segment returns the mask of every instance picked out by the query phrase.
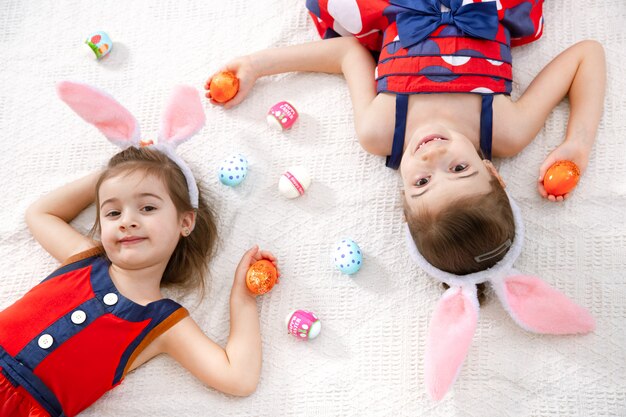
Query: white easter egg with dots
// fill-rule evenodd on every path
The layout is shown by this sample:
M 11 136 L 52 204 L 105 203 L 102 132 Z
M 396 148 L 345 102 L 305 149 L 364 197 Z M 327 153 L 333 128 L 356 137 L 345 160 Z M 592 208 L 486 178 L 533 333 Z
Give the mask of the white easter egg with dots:
M 335 266 L 343 273 L 350 275 L 355 273 L 362 267 L 363 258 L 361 250 L 357 243 L 351 239 L 345 238 L 335 244 L 333 254 Z
M 225 185 L 232 187 L 239 185 L 246 177 L 248 172 L 248 162 L 245 156 L 238 154 L 225 159 L 220 166 L 218 172 L 218 179 Z

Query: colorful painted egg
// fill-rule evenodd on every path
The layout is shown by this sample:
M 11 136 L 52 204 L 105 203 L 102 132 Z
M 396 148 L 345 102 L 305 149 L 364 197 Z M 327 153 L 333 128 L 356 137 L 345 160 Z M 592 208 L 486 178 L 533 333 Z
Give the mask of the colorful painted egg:
M 246 178 L 248 171 L 248 162 L 244 155 L 238 154 L 224 160 L 220 166 L 218 172 L 218 179 L 225 185 L 233 187 L 238 185 Z
M 255 294 L 261 295 L 271 291 L 277 280 L 277 270 L 273 263 L 267 260 L 259 260 L 250 266 L 246 275 L 246 284 L 249 290 Z
M 222 71 L 212 77 L 209 86 L 209 92 L 212 99 L 220 103 L 224 103 L 232 99 L 237 94 L 239 87 L 239 80 L 231 71 Z
M 281 177 L 280 176 L 278 187 L 280 194 L 287 198 L 292 199 L 303 195 L 310 185 L 311 183 L 311 178 L 306 168 L 299 166 L 288 169 Z
M 554 163 L 546 172 L 543 182 L 544 188 L 549 195 L 560 196 L 567 194 L 577 185 L 580 175 L 580 171 L 576 164 L 570 161 L 565 160 Z
M 297 310 L 287 314 L 286 320 L 287 332 L 300 340 L 310 340 L 316 338 L 319 334 L 321 330 L 321 322 L 314 313 L 303 310 Z
M 92 33 L 85 41 L 85 45 L 86 43 L 94 53 L 97 59 L 100 59 L 109 53 L 111 49 L 113 44 L 108 34 L 102 31 Z
M 356 273 L 361 268 L 363 260 L 362 252 L 357 243 L 350 239 L 346 238 L 337 243 L 334 248 L 334 262 L 336 267 L 343 273 L 350 275 Z

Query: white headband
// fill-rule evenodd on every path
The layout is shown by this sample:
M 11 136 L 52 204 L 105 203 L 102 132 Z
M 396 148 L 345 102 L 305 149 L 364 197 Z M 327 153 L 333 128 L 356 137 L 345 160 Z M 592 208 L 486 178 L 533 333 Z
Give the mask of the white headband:
M 64 81 L 57 84 L 57 93 L 62 100 L 83 119 L 98 128 L 108 140 L 122 149 L 132 146 L 141 147 L 139 124 L 129 111 L 107 93 L 86 84 Z M 186 163 L 175 152 L 176 147 L 187 140 L 203 127 L 205 120 L 205 116 L 198 92 L 195 88 L 187 86 L 178 86 L 173 93 L 162 117 L 161 126 L 158 136 L 157 145 L 148 145 L 162 152 L 180 168 L 186 179 L 192 207 L 197 209 L 199 194 L 197 184 L 192 172 Z
M 492 267 L 483 271 L 461 276 L 443 271 L 433 266 L 419 253 L 407 225 L 405 225 L 407 247 L 411 256 L 422 269 L 434 278 L 451 286 L 444 293 L 435 308 L 428 332 L 425 356 L 425 375 L 427 388 L 432 398 L 439 401 L 444 396 L 457 377 L 467 354 L 477 323 L 479 312 L 476 284 L 489 282 L 503 306 L 516 323 L 528 331 L 547 334 L 570 334 L 591 332 L 595 327 L 594 319 L 587 310 L 575 304 L 564 295 L 537 277 L 525 275 L 515 270 L 513 265 L 520 255 L 524 237 L 524 229 L 520 210 L 509 194 L 509 199 L 513 213 L 516 231 L 515 239 L 506 255 Z

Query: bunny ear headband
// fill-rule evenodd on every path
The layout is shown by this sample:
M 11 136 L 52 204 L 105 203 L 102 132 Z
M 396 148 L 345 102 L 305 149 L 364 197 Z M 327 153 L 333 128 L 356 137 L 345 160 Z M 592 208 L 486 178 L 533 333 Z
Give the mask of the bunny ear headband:
M 163 115 L 157 144 L 147 143 L 140 140 L 140 132 L 139 125 L 130 112 L 108 94 L 89 85 L 66 81 L 57 84 L 57 93 L 62 100 L 83 119 L 98 128 L 108 140 L 122 149 L 130 147 L 151 146 L 167 155 L 181 170 L 185 177 L 188 187 L 192 207 L 198 208 L 198 188 L 194 177 L 189 167 L 175 152 L 176 147 L 187 140 L 203 127 L 205 120 L 205 116 L 197 90 L 188 86 L 178 86 L 174 91 Z
M 595 327 L 594 319 L 587 310 L 577 305 L 560 292 L 550 286 L 539 278 L 522 274 L 514 269 L 513 265 L 521 252 L 524 235 L 523 225 L 520 210 L 509 195 L 509 200 L 513 211 L 516 233 L 514 242 L 507 241 L 498 248 L 480 257 L 491 257 L 511 246 L 503 259 L 487 270 L 461 276 L 446 272 L 432 266 L 418 251 L 407 226 L 405 225 L 407 246 L 412 257 L 423 270 L 436 279 L 451 286 L 444 293 L 435 307 L 427 337 L 425 357 L 425 378 L 428 391 L 434 400 L 440 400 L 455 380 L 466 356 L 476 328 L 479 310 L 476 284 L 488 282 L 492 285 L 498 298 L 505 309 L 518 325 L 531 332 L 547 334 L 570 334 L 591 332 Z

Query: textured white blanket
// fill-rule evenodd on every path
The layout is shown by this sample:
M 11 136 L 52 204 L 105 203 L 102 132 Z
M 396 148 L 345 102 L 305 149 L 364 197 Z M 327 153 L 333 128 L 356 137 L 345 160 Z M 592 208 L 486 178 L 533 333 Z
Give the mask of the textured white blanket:
M 622 0 L 546 1 L 544 36 L 540 41 L 514 50 L 514 96 L 521 94 L 536 73 L 557 53 L 578 40 L 597 39 L 605 45 L 608 62 L 608 84 L 605 110 L 587 172 L 570 200 L 560 205 L 542 201 L 534 186 L 542 160 L 563 138 L 569 110 L 566 102 L 557 107 L 534 142 L 517 157 L 496 162 L 523 212 L 527 231 L 525 245 L 517 266 L 541 277 L 590 310 L 597 320 L 597 331 L 582 337 L 553 337 L 530 334 L 516 326 L 493 297 L 483 306 L 474 342 L 456 383 L 441 404 L 430 402 L 423 385 L 425 331 L 441 289 L 412 263 L 404 246 L 398 174 L 384 167 L 384 159 L 366 154 L 357 143 L 346 83 L 341 76 L 321 74 L 289 74 L 260 80 L 245 103 L 230 112 L 206 103 L 207 125 L 193 140 L 178 148 L 211 193 L 220 215 L 221 247 L 211 266 L 210 291 L 203 301 L 190 294 L 181 299 L 207 334 L 219 343 L 225 343 L 229 330 L 228 299 L 234 269 L 243 251 L 255 242 L 273 251 L 279 258 L 283 275 L 281 284 L 258 301 L 263 341 L 263 368 L 258 390 L 249 398 L 232 398 L 204 386 L 169 358 L 159 357 L 129 375 L 123 383 L 84 412 L 84 416 L 550 416 L 626 416 L 626 145 L 626 51 L 626 3 Z M 57 266 L 31 237 L 22 218 L 27 205 L 43 193 L 101 166 L 116 149 L 56 98 L 54 84 L 62 78 L 86 82 L 108 91 L 136 115 L 147 135 L 157 132 L 161 110 L 174 85 L 184 83 L 201 88 L 207 76 L 230 58 L 259 49 L 318 39 L 302 0 L 224 1 L 41 1 L 3 0 L 0 4 L 0 188 L 4 194 L 0 204 L 0 308 L 6 307 Z M 313 342 L 300 342 L 285 333 L 284 316 L 297 307 L 317 312 L 323 323 L 321 335 Z M 352 237 L 364 251 L 364 268 L 353 277 L 340 274 L 332 265 L 331 248 L 340 237 Z M 313 182 L 305 197 L 287 201 L 277 193 L 278 178 L 286 168 L 303 164 L 312 172 Z M 244 153 L 251 163 L 250 176 L 239 188 L 226 188 L 217 181 L 217 164 L 232 153 Z M 282 134 L 269 129 L 264 119 L 269 106 L 285 98 L 293 100 L 302 115 L 292 130 Z M 106 30 L 116 43 L 111 54 L 99 63 L 89 57 L 82 42 L 94 30 Z M 75 223 L 87 231 L 94 211 L 89 209 Z

